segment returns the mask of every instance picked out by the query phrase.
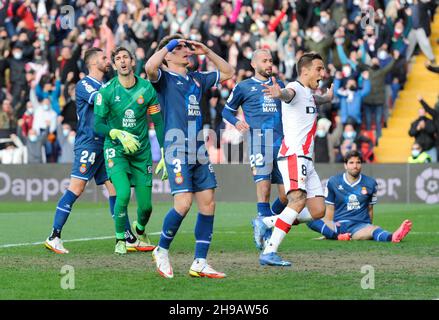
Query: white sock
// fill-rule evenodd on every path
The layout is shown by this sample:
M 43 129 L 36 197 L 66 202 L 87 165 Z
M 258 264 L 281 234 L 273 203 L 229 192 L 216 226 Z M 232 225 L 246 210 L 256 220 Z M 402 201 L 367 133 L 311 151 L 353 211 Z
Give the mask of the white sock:
M 297 219 L 299 223 L 305 223 L 313 220 L 313 219 L 307 207 L 304 207 L 304 208 L 299 214 L 296 219 Z
M 266 226 L 270 228 L 274 227 L 275 224 L 277 219 L 278 219 L 279 215 L 274 215 L 276 216 L 272 216 L 264 217 L 262 220 Z
M 275 225 L 272 235 L 268 241 L 263 253 L 264 254 L 275 252 L 277 252 L 279 246 L 285 236 L 287 232 L 283 230 L 276 226 Z M 286 207 L 278 217 L 276 224 L 280 221 L 279 220 L 288 225 L 291 226 L 294 221 L 299 214 L 293 209 Z

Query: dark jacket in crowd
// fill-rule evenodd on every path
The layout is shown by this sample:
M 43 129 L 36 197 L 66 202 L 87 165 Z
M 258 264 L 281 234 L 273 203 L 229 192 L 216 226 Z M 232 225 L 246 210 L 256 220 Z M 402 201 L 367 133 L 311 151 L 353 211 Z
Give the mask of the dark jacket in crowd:
M 410 136 L 415 138 L 415 141 L 421 146 L 424 151 L 430 149 L 434 147 L 436 143 L 435 138 L 436 129 L 433 121 L 424 116 L 420 117 L 412 123 L 409 133 Z M 417 130 L 417 127 L 420 121 L 425 120 L 425 128 L 421 130 Z
M 375 69 L 371 67 L 360 62 L 358 66 L 362 70 L 369 70 L 369 78 L 371 85 L 371 90 L 369 94 L 363 100 L 363 104 L 376 105 L 385 105 L 385 79 L 388 72 L 390 72 L 394 64 L 394 60 L 393 60 L 383 68 Z

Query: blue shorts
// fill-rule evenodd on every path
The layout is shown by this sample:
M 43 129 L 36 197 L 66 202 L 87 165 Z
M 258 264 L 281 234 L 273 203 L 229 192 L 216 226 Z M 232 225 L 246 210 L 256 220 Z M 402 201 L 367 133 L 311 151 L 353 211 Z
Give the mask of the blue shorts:
M 105 167 L 104 157 L 102 148 L 98 148 L 94 147 L 85 147 L 75 148 L 74 152 L 75 154 L 74 161 L 71 172 L 71 177 L 83 180 L 88 181 L 92 180 L 94 178 L 97 185 L 101 185 L 105 183 L 108 179 Z
M 337 227 L 338 234 L 349 233 L 353 235 L 360 230 L 366 227 L 371 226 L 373 225 L 371 224 L 366 222 L 362 222 L 349 220 L 341 220 L 334 223 Z
M 217 187 L 217 183 L 212 164 L 208 163 L 204 164 L 199 163 L 193 164 L 183 163 L 177 158 L 170 163 L 166 162 L 166 166 L 172 195 L 185 192 L 198 192 L 210 189 L 213 189 Z
M 278 167 L 277 156 L 279 151 L 279 147 L 266 146 L 260 145 L 255 145 L 249 144 L 249 160 L 254 182 L 256 183 L 263 180 L 269 180 L 273 184 L 283 184 L 282 176 Z

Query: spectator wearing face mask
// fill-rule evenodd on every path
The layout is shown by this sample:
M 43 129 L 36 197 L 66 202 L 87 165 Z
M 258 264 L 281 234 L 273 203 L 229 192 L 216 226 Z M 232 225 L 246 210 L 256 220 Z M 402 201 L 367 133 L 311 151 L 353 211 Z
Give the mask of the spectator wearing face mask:
M 412 146 L 411 153 L 411 154 L 408 158 L 408 163 L 430 163 L 433 161 L 432 160 L 429 154 L 422 150 L 422 148 L 420 144 L 415 142 Z
M 25 68 L 26 62 L 23 57 L 23 46 L 18 43 L 13 46 L 12 52 L 12 57 L 7 58 L 5 68 L 9 69 L 10 75 L 9 79 L 11 86 L 12 104 L 14 109 L 17 109 L 21 102 L 22 98 L 25 94 L 27 87 L 27 82 L 25 74 Z
M 74 157 L 74 145 L 76 134 L 76 132 L 71 129 L 70 125 L 66 123 L 62 124 L 63 120 L 63 116 L 59 116 L 57 120 L 58 124 L 57 129 L 57 139 L 61 152 L 60 156 L 58 158 L 58 163 L 73 163 Z
M 55 73 L 55 78 L 53 79 L 50 75 L 48 76 L 42 77 L 41 81 L 36 85 L 35 90 L 38 100 L 49 99 L 52 109 L 58 114 L 60 114 L 59 98 L 61 95 L 61 83 L 59 75 L 59 69 L 57 69 Z
M 26 110 L 21 119 L 24 121 L 20 122 L 23 124 L 20 126 L 22 133 L 22 135 L 27 136 L 29 131 L 32 127 L 33 125 L 34 113 L 34 109 L 32 104 L 29 100 L 26 105 Z
M 331 125 L 331 121 L 325 118 L 319 119 L 317 123 L 317 127 L 315 139 L 315 157 L 314 161 L 317 163 L 335 163 L 335 154 L 334 150 L 335 146 L 339 145 L 340 141 L 343 131 L 343 127 L 339 116 L 336 116 L 335 121 L 336 126 L 332 132 L 333 133 L 329 132 Z
M 372 130 L 372 116 L 375 115 L 376 135 L 376 141 L 378 144 L 378 141 L 381 136 L 381 132 L 383 116 L 384 106 L 386 102 L 385 95 L 385 79 L 387 74 L 391 71 L 394 64 L 394 59 L 389 60 L 387 64 L 384 67 L 380 66 L 380 61 L 377 57 L 371 59 L 371 66 L 359 62 L 359 66 L 360 70 L 366 70 L 369 72 L 369 76 L 371 87 L 371 92 L 363 99 L 366 122 L 366 130 Z
M 56 132 L 57 122 L 57 116 L 56 112 L 52 110 L 50 104 L 50 100 L 46 98 L 42 102 L 41 104 L 37 104 L 35 108 L 34 119 L 32 128 L 39 134 L 47 129 L 47 123 L 49 123 L 49 132 Z
M 27 137 L 21 134 L 21 130 L 17 130 L 18 137 L 23 141 L 26 147 L 26 151 L 24 159 L 24 163 L 33 164 L 46 163 L 46 155 L 44 146 L 47 140 L 48 132 L 48 128 L 50 124 L 48 120 L 46 123 L 47 129 L 43 131 L 40 135 L 34 129 L 30 129 Z M 22 126 L 21 120 L 23 119 L 19 119 L 19 125 Z
M 348 151 L 355 150 L 361 152 L 362 156 L 362 160 L 365 162 L 373 162 L 374 158 L 373 149 L 374 148 L 372 140 L 362 134 L 358 134 L 353 125 L 347 124 L 344 128 L 341 143 L 336 154 L 336 162 L 343 162 L 344 158 Z
M 340 100 L 340 115 L 342 124 L 344 125 L 348 123 L 354 123 L 358 130 L 362 122 L 361 110 L 362 100 L 370 93 L 371 87 L 369 79 L 369 74 L 367 71 L 362 73 L 363 80 L 363 87 L 360 89 L 358 89 L 356 80 L 352 78 L 349 79 L 346 84 L 346 87 L 341 87 L 342 74 L 340 72 L 336 72 L 336 78 L 334 82 L 334 92 Z
M 421 146 L 422 150 L 429 154 L 433 162 L 437 162 L 437 152 L 435 146 L 437 137 L 435 136 L 436 130 L 434 123 L 432 120 L 426 117 L 426 111 L 421 107 L 418 111 L 419 117 L 412 123 L 409 131 L 409 135 L 415 138 L 415 142 L 416 142 Z

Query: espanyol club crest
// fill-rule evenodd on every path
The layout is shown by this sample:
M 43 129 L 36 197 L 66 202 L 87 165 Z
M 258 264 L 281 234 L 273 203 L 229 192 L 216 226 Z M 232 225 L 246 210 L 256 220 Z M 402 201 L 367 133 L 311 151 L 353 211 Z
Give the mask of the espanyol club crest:
M 176 184 L 181 185 L 184 181 L 184 180 L 180 172 L 176 174 L 175 181 Z
M 137 102 L 140 106 L 141 105 L 144 103 L 144 99 L 142 95 L 137 98 Z
M 108 162 L 108 167 L 111 168 L 114 166 L 114 163 L 112 159 L 109 159 Z
M 366 187 L 362 187 L 361 194 L 366 195 L 367 195 L 368 192 L 367 191 Z
M 82 164 L 80 168 L 79 169 L 80 173 L 85 174 L 87 170 L 86 164 Z

